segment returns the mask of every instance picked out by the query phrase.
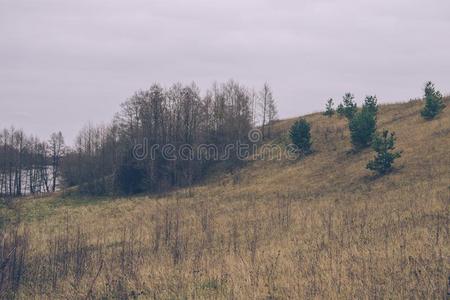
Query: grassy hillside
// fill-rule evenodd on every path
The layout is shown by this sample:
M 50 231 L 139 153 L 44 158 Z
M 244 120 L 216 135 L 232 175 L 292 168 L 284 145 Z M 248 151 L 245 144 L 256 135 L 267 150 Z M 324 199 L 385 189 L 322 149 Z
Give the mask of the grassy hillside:
M 445 109 L 438 119 L 428 122 L 419 117 L 422 101 L 380 106 L 378 128 L 397 132 L 397 149 L 404 150 L 394 172 L 379 179 L 364 167 L 374 154 L 369 149 L 357 154 L 351 152 L 346 120 L 313 114 L 306 117 L 312 124 L 314 154 L 296 161 L 253 161 L 237 173 L 211 178 L 203 185 L 156 197 L 139 197 L 128 199 L 72 199 L 59 197 L 20 201 L 12 207 L 0 207 L 5 232 L 0 237 L 0 258 L 15 249 L 15 268 L 10 264 L 3 272 L 3 289 L 23 299 L 36 295 L 40 298 L 208 298 L 254 299 L 317 298 L 443 298 L 447 289 L 447 278 L 450 273 L 450 108 Z M 277 122 L 274 131 L 274 143 L 283 143 L 293 119 Z

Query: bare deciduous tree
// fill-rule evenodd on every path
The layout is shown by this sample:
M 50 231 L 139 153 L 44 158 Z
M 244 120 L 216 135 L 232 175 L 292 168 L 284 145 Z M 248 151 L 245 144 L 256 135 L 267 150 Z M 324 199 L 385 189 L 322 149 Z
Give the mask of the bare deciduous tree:
M 270 138 L 272 122 L 276 120 L 277 116 L 277 110 L 275 100 L 271 89 L 268 83 L 265 83 L 262 89 L 259 94 L 259 115 L 261 119 L 261 126 L 263 137 L 268 137 Z
M 57 132 L 59 133 L 53 133 L 50 138 L 49 143 L 51 161 L 52 175 L 52 192 L 56 191 L 57 178 L 59 177 L 59 173 L 60 161 L 62 157 L 64 154 L 64 140 L 63 136 L 61 132 Z

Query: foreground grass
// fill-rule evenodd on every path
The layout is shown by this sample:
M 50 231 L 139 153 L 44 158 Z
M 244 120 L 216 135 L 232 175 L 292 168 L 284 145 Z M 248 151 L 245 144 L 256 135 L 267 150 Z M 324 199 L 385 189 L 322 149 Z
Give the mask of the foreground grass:
M 1 276 L 2 297 L 63 299 L 70 298 L 235 298 L 239 299 L 330 298 L 443 298 L 446 292 L 447 277 L 450 273 L 449 216 L 450 206 L 450 109 L 446 109 L 439 119 L 429 122 L 422 121 L 419 112 L 422 102 L 381 106 L 378 127 L 395 131 L 403 154 L 394 173 L 379 179 L 365 169 L 365 164 L 373 155 L 370 150 L 351 154 L 346 121 L 314 114 L 307 117 L 312 123 L 315 151 L 311 156 L 295 161 L 255 161 L 238 173 L 208 180 L 208 184 L 174 192 L 162 197 L 138 197 L 130 199 L 62 199 L 58 197 L 24 201 L 0 210 L 8 219 L 0 236 L 0 258 L 14 253 Z M 293 120 L 278 122 L 275 130 L 276 140 L 281 142 Z

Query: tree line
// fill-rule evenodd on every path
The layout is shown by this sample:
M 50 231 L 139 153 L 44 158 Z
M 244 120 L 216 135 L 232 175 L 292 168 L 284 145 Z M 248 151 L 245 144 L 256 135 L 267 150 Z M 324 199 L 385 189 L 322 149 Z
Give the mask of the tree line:
M 60 169 L 61 159 L 64 153 L 64 140 L 61 132 L 52 134 L 48 141 L 42 141 L 35 137 L 25 135 L 23 131 L 12 128 L 0 131 L 0 197 L 14 197 L 23 195 L 50 192 L 54 192 L 57 188 Z
M 177 83 L 166 89 L 159 84 L 153 84 L 150 88 L 138 91 L 122 104 L 120 110 L 109 124 L 96 126 L 88 124 L 79 131 L 73 147 L 65 146 L 62 133 L 54 133 L 48 141 L 42 141 L 35 137 L 27 137 L 22 130 L 7 129 L 0 136 L 1 150 L 0 161 L 0 196 L 16 196 L 56 191 L 60 185 L 66 188 L 76 187 L 79 192 L 94 195 L 129 194 L 144 192 L 157 192 L 180 186 L 188 186 L 205 177 L 214 166 L 229 170 L 243 163 L 238 157 L 237 148 L 230 145 L 250 143 L 248 136 L 251 129 L 259 125 L 264 136 L 270 137 L 272 125 L 277 116 L 275 101 L 271 88 L 267 83 L 257 92 L 242 85 L 235 81 L 231 80 L 222 84 L 215 84 L 203 94 L 195 83 L 184 85 Z M 166 149 L 181 152 L 190 159 L 167 159 Z M 213 159 L 226 154 L 227 160 Z M 211 149 L 216 151 L 212 157 Z
M 227 152 L 227 160 L 222 162 L 223 167 L 228 169 L 243 163 L 237 157 L 237 149 L 228 147 L 237 143 L 249 143 L 248 133 L 258 123 L 269 136 L 271 125 L 276 117 L 275 103 L 270 86 L 266 83 L 261 92 L 257 93 L 234 81 L 230 81 L 223 84 L 215 84 L 202 96 L 200 90 L 194 83 L 189 85 L 175 84 L 167 89 L 156 83 L 148 89 L 139 91 L 121 105 L 121 109 L 108 126 L 88 126 L 82 129 L 77 138 L 75 148 L 65 156 L 62 172 L 64 183 L 68 186 L 78 186 L 82 192 L 93 194 L 132 194 L 142 192 L 157 192 L 180 186 L 188 186 L 203 178 L 213 166 L 220 162 L 211 158 L 210 148 L 201 148 L 200 145 L 211 145 L 221 155 Z M 168 159 L 164 149 L 180 150 L 182 146 L 190 159 Z M 136 157 L 136 145 L 141 153 Z

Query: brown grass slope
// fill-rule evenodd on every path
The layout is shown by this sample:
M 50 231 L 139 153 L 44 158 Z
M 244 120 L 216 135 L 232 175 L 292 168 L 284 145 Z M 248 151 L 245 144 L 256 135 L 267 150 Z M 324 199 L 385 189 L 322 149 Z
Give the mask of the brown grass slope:
M 312 124 L 314 154 L 296 161 L 255 161 L 232 175 L 211 178 L 207 184 L 158 197 L 143 197 L 102 201 L 98 199 L 67 199 L 53 198 L 22 202 L 15 205 L 14 213 L 20 212 L 20 223 L 11 209 L 1 208 L 3 216 L 9 216 L 11 222 L 0 236 L 0 258 L 8 263 L 1 271 L 0 286 L 2 297 L 63 299 L 67 298 L 212 299 L 294 299 L 443 298 L 447 288 L 447 278 L 450 274 L 449 216 L 450 210 L 450 107 L 435 120 L 426 122 L 419 116 L 423 101 L 380 106 L 377 128 L 395 131 L 398 138 L 397 148 L 403 150 L 394 172 L 382 178 L 375 177 L 364 167 L 374 154 L 369 149 L 359 153 L 350 153 L 349 133 L 344 119 L 313 114 L 306 117 Z M 277 122 L 274 143 L 282 143 L 293 120 Z

